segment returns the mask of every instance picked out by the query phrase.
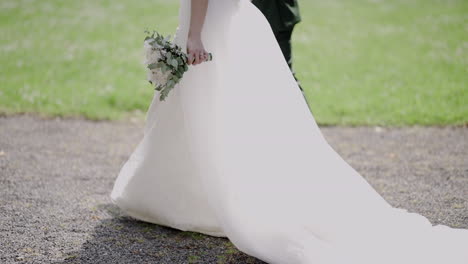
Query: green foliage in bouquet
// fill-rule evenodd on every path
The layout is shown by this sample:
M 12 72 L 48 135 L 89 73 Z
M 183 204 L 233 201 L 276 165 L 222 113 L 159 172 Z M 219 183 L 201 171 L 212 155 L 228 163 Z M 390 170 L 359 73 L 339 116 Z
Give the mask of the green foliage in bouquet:
M 181 47 L 175 44 L 170 41 L 171 36 L 164 37 L 154 30 L 153 32 L 145 31 L 147 34 L 145 40 L 155 52 L 159 52 L 159 56 L 157 56 L 157 60 L 147 65 L 148 70 L 159 70 L 162 74 L 158 77 L 161 77 L 159 83 L 154 83 L 150 80 L 149 82 L 154 85 L 156 90 L 160 92 L 160 100 L 164 101 L 169 93 L 182 78 L 184 73 L 188 70 L 188 63 L 187 65 L 188 58 L 186 54 L 182 51 Z

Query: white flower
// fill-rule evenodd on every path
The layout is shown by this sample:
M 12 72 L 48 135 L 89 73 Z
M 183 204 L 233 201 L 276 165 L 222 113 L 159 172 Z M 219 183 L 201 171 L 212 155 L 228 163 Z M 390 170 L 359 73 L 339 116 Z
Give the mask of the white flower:
M 146 40 L 144 43 L 145 55 L 145 64 L 149 64 L 158 62 L 158 61 L 161 57 L 161 53 L 159 49 L 157 47 L 153 47 L 150 43 L 149 45 L 150 40 Z
M 159 62 L 157 61 L 161 58 L 159 50 L 152 50 L 152 51 L 147 53 L 146 59 L 148 63 L 149 64 Z
M 144 49 L 147 50 L 151 47 L 152 47 L 150 43 L 152 40 L 153 39 L 148 39 L 144 41 Z
M 155 69 L 151 70 L 148 70 L 147 75 L 147 79 L 152 82 L 153 85 L 156 86 L 161 85 L 165 85 L 167 82 L 168 77 L 170 73 L 169 71 L 168 71 L 164 73 L 159 69 Z

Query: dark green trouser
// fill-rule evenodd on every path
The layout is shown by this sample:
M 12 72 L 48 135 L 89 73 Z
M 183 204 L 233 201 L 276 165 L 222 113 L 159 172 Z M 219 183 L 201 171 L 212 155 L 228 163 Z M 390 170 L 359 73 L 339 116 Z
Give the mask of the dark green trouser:
M 300 22 L 299 8 L 297 0 L 252 0 L 252 3 L 262 12 L 269 23 L 280 47 L 284 57 L 293 75 L 296 80 L 301 91 L 303 92 L 303 90 L 293 71 L 292 65 L 291 37 L 295 25 Z
M 309 107 L 309 108 L 311 112 L 311 108 L 304 94 L 303 88 L 301 87 L 300 83 L 296 77 L 295 73 L 292 68 L 292 59 L 291 38 L 293 30 L 293 28 L 289 29 L 291 30 L 286 30 L 278 32 L 274 32 L 274 34 L 279 45 L 282 51 L 284 57 L 290 68 L 293 75 L 297 82 L 298 86 L 303 94 L 306 102 Z
M 299 82 L 296 77 L 292 67 L 292 59 L 291 38 L 293 30 L 293 28 L 290 29 L 277 32 L 273 32 L 279 45 L 282 51 L 284 57 L 290 68 L 292 73 L 293 73 L 294 77 L 298 82 L 299 88 L 303 91 L 302 87 L 300 86 Z
M 293 29 L 291 28 L 292 29 L 278 32 L 274 32 L 274 34 L 281 49 L 285 59 L 292 71 L 292 64 L 291 43 L 291 38 Z

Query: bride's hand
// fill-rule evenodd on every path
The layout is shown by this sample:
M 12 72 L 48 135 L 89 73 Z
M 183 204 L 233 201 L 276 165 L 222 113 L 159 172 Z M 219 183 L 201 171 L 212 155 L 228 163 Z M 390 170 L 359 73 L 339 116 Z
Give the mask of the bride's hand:
M 208 54 L 204 47 L 200 36 L 189 36 L 187 42 L 187 46 L 188 62 L 189 66 L 191 64 L 196 65 L 201 63 L 207 60 L 209 55 Z

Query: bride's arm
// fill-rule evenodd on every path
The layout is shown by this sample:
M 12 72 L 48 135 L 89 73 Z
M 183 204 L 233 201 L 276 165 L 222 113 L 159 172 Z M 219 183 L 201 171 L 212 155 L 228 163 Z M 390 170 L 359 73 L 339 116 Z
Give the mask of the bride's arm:
M 201 38 L 201 34 L 205 18 L 209 0 L 191 0 L 191 13 L 190 26 L 188 35 L 187 48 L 187 52 L 189 56 L 189 64 L 197 65 L 204 61 L 208 58 L 208 53 L 204 48 Z

